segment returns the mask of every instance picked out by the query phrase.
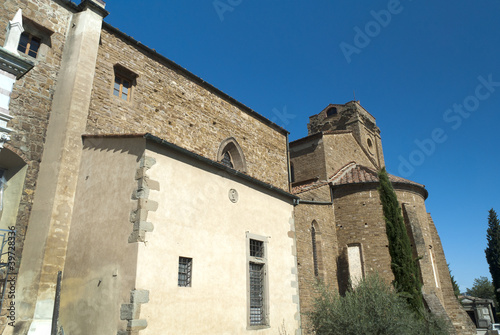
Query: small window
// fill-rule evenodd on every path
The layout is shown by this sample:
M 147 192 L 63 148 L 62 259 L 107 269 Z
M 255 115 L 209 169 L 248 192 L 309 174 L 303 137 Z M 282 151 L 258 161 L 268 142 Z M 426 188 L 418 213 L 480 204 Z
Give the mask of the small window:
M 125 78 L 118 75 L 115 75 L 115 79 L 113 93 L 116 96 L 126 101 L 130 101 L 131 91 L 132 83 L 131 85 L 131 80 Z
M 337 109 L 336 107 L 332 107 L 328 109 L 327 112 L 327 117 L 328 117 L 332 116 L 337 115 Z
M 225 153 L 224 151 L 223 157 L 221 161 L 222 164 L 228 167 L 233 168 L 234 168 L 230 154 L 227 150 Z
M 217 157 L 217 161 L 226 166 L 234 169 L 239 171 L 246 172 L 246 164 L 243 152 L 240 147 L 236 140 L 232 137 L 231 137 L 224 140 L 219 146 Z
M 19 51 L 34 58 L 36 58 L 38 53 L 39 48 L 41 44 L 41 39 L 38 38 L 28 33 L 25 32 L 21 35 L 18 47 L 18 51 Z
M 192 269 L 192 258 L 183 257 L 179 257 L 178 279 L 178 286 L 181 287 L 191 287 Z
M 135 86 L 138 75 L 125 67 L 119 64 L 115 64 L 114 67 L 113 95 L 119 98 L 124 101 L 130 102 L 132 97 L 133 92 L 133 86 Z
M 250 239 L 250 256 L 253 257 L 260 257 L 260 258 L 264 257 L 264 243 L 261 241 Z

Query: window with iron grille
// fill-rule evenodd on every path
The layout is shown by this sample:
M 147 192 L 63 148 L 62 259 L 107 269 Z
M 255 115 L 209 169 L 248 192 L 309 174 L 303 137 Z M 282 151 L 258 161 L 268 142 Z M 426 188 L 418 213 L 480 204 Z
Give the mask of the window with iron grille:
M 248 327 L 251 329 L 258 329 L 268 327 L 268 303 L 267 280 L 267 262 L 266 247 L 267 241 L 265 237 L 258 236 L 247 233 L 248 275 Z
M 250 325 L 261 325 L 265 324 L 264 297 L 264 264 L 259 264 L 250 262 L 249 266 L 250 288 Z
M 178 286 L 181 287 L 191 287 L 192 269 L 192 258 L 183 257 L 179 257 L 178 278 Z

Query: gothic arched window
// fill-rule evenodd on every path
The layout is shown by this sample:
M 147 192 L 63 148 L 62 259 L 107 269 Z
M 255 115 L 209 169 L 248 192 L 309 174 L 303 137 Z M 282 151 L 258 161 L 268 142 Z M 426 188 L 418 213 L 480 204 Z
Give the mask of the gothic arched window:
M 221 161 L 222 164 L 227 166 L 231 168 L 234 168 L 234 166 L 232 162 L 231 157 L 228 151 L 226 151 L 225 153 L 224 151 L 223 157 Z
M 239 171 L 246 172 L 246 162 L 241 148 L 237 142 L 233 137 L 229 137 L 221 143 L 219 147 L 217 156 L 217 160 L 224 165 Z

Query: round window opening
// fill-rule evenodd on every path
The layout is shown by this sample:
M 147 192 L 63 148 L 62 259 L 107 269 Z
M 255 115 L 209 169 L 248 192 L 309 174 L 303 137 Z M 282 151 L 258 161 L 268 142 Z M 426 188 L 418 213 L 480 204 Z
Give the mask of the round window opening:
M 372 148 L 373 144 L 371 140 L 372 139 L 367 139 L 367 143 L 369 148 Z

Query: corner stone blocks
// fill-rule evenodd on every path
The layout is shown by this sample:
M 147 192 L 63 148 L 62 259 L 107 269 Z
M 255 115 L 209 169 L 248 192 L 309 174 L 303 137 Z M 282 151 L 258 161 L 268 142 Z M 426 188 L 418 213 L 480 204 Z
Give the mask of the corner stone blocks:
M 118 331 L 116 335 L 137 335 L 139 331 L 145 329 L 147 326 L 147 320 L 140 318 L 141 305 L 145 303 L 149 302 L 149 291 L 145 290 L 132 290 L 130 297 L 130 303 L 122 304 L 120 310 L 120 320 L 127 320 L 127 329 Z
M 133 229 L 128 241 L 129 243 L 140 242 L 145 242 L 145 233 L 153 231 L 154 227 L 152 223 L 147 221 L 148 211 L 156 211 L 158 207 L 158 202 L 148 199 L 150 190 L 154 190 L 159 191 L 159 183 L 150 179 L 147 175 L 147 171 L 157 162 L 152 158 L 144 156 L 140 161 L 139 166 L 136 173 L 137 187 L 134 191 L 132 198 L 133 200 L 137 200 L 137 208 L 131 212 L 130 220 L 133 224 Z

